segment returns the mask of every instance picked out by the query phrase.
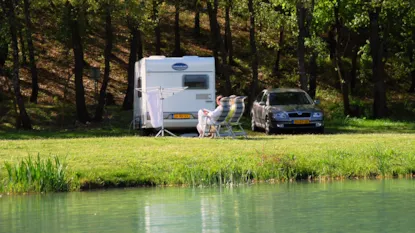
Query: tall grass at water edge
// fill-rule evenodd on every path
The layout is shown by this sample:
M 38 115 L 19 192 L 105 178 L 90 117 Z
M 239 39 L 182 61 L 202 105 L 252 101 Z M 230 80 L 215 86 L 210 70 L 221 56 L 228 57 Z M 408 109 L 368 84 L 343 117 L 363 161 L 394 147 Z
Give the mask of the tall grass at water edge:
M 5 161 L 5 168 L 7 172 L 7 176 L 2 183 L 0 178 L 0 192 L 22 193 L 25 192 L 62 192 L 70 190 L 71 184 L 65 163 L 62 163 L 58 157 L 43 159 L 42 160 L 38 154 L 37 159 L 32 159 L 31 155 L 27 159 L 22 159 L 18 164 L 13 165 Z
M 411 155 L 406 155 L 390 150 L 383 150 L 379 148 L 374 148 L 374 150 L 363 154 L 355 154 L 338 151 L 333 151 L 323 156 L 319 156 L 311 155 L 308 157 L 297 156 L 293 154 L 269 155 L 260 153 L 256 159 L 252 159 L 240 157 L 231 159 L 220 158 L 217 162 L 212 162 L 209 164 L 204 164 L 196 163 L 192 166 L 187 166 L 185 171 L 181 175 L 179 171 L 172 171 L 169 176 L 172 182 L 177 181 L 178 177 L 182 177 L 183 183 L 193 185 L 209 185 L 236 184 L 256 182 L 260 181 L 271 182 L 302 180 L 306 179 L 311 180 L 341 179 L 362 178 L 380 178 L 414 176 L 415 172 L 415 154 Z M 164 182 L 161 180 L 156 180 L 155 183 Z
M 226 156 L 195 156 L 173 162 L 161 161 L 155 158 L 151 160 L 151 164 L 137 163 L 131 163 L 129 171 L 116 169 L 99 174 L 82 176 L 82 188 L 95 187 L 120 187 L 140 185 L 173 185 L 196 186 L 214 186 L 246 184 L 260 182 L 279 182 L 301 180 L 321 180 L 367 178 L 387 178 L 413 176 L 415 172 L 415 154 L 407 154 L 388 149 L 375 147 L 357 154 L 338 150 L 329 151 L 323 154 L 296 155 L 292 153 L 286 153 L 270 154 L 259 151 L 253 156 L 242 155 Z

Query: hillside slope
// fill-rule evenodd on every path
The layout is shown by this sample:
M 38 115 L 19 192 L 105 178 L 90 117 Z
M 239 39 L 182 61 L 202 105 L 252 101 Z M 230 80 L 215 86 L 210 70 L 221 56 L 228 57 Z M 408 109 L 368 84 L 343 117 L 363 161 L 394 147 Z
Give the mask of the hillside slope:
M 28 111 L 36 129 L 62 129 L 82 127 L 76 123 L 74 100 L 75 96 L 73 68 L 74 70 L 73 51 L 58 41 L 53 35 L 60 32 L 54 22 L 49 22 L 47 17 L 41 17 L 45 12 L 37 12 L 34 23 L 34 43 L 37 54 L 37 65 L 39 72 L 39 104 L 35 105 L 27 102 Z M 129 33 L 124 22 L 115 22 L 116 27 L 114 31 L 114 47 L 112 55 L 111 70 L 108 92 L 114 96 L 115 105 L 107 107 L 105 118 L 112 124 L 127 129 L 131 114 L 130 112 L 120 110 L 127 86 L 127 70 L 129 50 Z M 292 41 L 288 42 L 281 59 L 282 75 L 278 77 L 270 75 L 276 54 L 276 48 L 269 48 L 268 44 L 259 40 L 258 49 L 260 69 L 259 76 L 261 88 L 284 86 L 298 86 L 296 51 Z M 232 66 L 231 80 L 234 94 L 248 95 L 251 79 L 249 37 L 249 22 L 233 16 L 232 30 L 236 64 Z M 209 27 L 209 19 L 206 13 L 201 14 L 201 37 L 195 39 L 193 35 L 193 21 L 194 13 L 190 11 L 183 11 L 180 16 L 181 36 L 181 45 L 187 55 L 212 56 Z M 341 97 L 339 93 L 334 71 L 329 69 L 319 70 L 317 98 L 321 100 L 329 118 L 341 117 Z M 97 23 L 89 30 L 85 40 L 85 61 L 90 67 L 99 67 L 101 79 L 103 75 L 104 51 L 104 24 Z M 403 84 L 398 80 L 390 79 L 390 87 L 388 95 L 392 116 L 399 119 L 403 119 L 414 116 L 415 96 L 401 92 Z M 14 128 L 14 110 L 9 88 L 11 84 L 2 77 L 1 81 L 6 85 L 0 85 L 2 96 L 0 100 L 0 129 L 6 130 Z M 163 55 L 169 56 L 173 50 L 174 44 L 174 7 L 167 6 L 161 20 L 162 34 L 162 51 Z M 84 81 L 87 104 L 92 115 L 96 99 L 96 94 L 102 83 L 95 83 L 91 78 L 91 73 L 89 69 L 84 69 Z M 363 116 L 370 115 L 371 101 L 371 89 L 362 86 L 360 92 L 354 103 L 362 108 Z M 28 99 L 31 89 L 30 70 L 27 65 L 20 69 L 23 96 Z M 153 32 L 149 29 L 144 35 L 144 55 L 148 56 L 155 53 Z M 217 90 L 222 90 L 224 84 L 218 81 Z M 224 18 L 220 17 L 221 28 L 223 33 Z M 328 60 L 326 67 L 331 65 Z

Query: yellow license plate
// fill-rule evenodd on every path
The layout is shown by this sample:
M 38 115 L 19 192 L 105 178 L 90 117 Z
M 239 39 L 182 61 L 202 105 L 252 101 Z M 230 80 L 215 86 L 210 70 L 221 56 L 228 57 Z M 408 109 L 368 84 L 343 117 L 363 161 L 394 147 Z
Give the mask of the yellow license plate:
M 308 120 L 294 120 L 294 124 L 308 124 L 311 122 Z
M 175 119 L 190 119 L 190 114 L 174 114 L 173 117 Z

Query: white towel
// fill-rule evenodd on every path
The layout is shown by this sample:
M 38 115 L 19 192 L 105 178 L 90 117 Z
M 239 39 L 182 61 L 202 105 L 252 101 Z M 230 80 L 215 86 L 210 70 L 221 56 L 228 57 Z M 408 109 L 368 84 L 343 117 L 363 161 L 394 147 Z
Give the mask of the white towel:
M 153 127 L 154 128 L 158 128 L 162 126 L 163 117 L 163 111 L 161 108 L 161 102 L 159 90 L 150 90 L 152 91 L 147 91 L 147 102 L 149 113 L 151 119 L 151 123 Z

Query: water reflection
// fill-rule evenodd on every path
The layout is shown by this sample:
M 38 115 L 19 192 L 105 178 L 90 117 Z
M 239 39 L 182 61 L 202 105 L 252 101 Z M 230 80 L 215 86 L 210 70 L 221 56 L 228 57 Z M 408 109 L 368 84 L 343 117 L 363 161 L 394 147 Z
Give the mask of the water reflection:
M 415 184 L 413 180 L 384 180 L 382 181 L 349 181 L 329 183 L 294 183 L 271 185 L 257 185 L 234 188 L 211 188 L 207 189 L 177 188 L 153 188 L 58 194 L 19 196 L 4 196 L 0 198 L 0 232 L 143 232 L 149 233 L 160 232 L 329 232 L 412 232 L 415 226 L 414 198 Z

